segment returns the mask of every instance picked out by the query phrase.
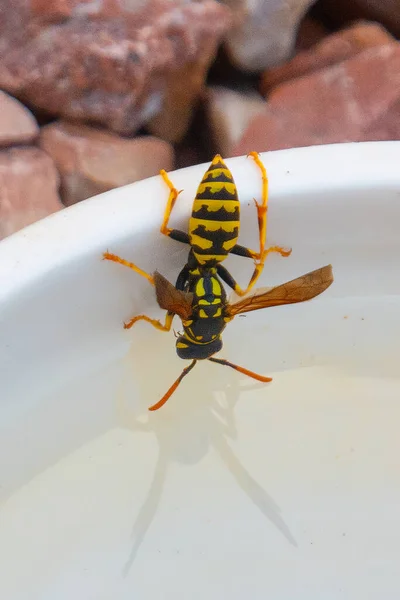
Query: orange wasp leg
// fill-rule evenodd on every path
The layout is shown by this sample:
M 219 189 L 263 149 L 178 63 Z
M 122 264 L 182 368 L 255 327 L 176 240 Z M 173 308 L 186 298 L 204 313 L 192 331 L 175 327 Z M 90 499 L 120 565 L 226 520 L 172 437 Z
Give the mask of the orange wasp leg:
M 231 363 L 226 360 L 211 357 L 207 360 L 223 365 L 224 366 L 228 366 L 258 381 L 263 382 L 271 382 L 273 378 L 260 375 L 246 369 L 237 365 Z
M 162 324 L 159 320 L 153 319 L 145 315 L 137 315 L 127 322 L 124 323 L 124 329 L 130 329 L 138 320 L 143 320 L 149 323 L 154 326 L 157 330 L 168 332 L 171 328 L 174 315 L 173 313 L 167 312 L 164 324 Z
M 248 156 L 251 156 L 261 171 L 262 183 L 262 200 L 259 204 L 256 199 L 253 199 L 257 210 L 257 214 L 259 229 L 259 239 L 260 247 L 258 253 L 250 250 L 248 251 L 253 259 L 262 261 L 264 262 L 267 255 L 272 252 L 276 252 L 285 257 L 289 256 L 291 252 L 291 249 L 285 248 L 278 246 L 272 246 L 266 249 L 265 248 L 267 225 L 268 197 L 268 178 L 266 169 L 257 152 L 250 152 Z
M 170 216 L 176 202 L 178 196 L 182 190 L 178 191 L 173 184 L 169 178 L 165 170 L 161 170 L 160 174 L 170 191 L 169 196 L 165 210 L 163 219 L 162 224 L 160 228 L 160 232 L 165 235 L 183 243 L 189 244 L 189 238 L 188 234 L 178 230 L 169 228 L 168 225 Z
M 165 170 L 161 170 L 160 174 L 170 191 L 169 196 L 165 210 L 163 221 L 160 230 L 162 234 L 169 236 L 172 230 L 168 226 L 169 219 L 177 198 L 180 192 L 175 187 L 169 178 Z
M 151 406 L 148 410 L 153 411 L 157 410 L 163 406 L 177 388 L 182 380 L 193 368 L 197 362 L 195 358 L 190 365 L 183 370 L 181 374 L 178 378 L 161 399 L 155 404 Z
M 138 320 L 144 320 L 152 325 L 159 330 L 168 332 L 171 328 L 174 314 L 167 312 L 164 325 L 159 320 L 153 319 L 145 315 L 139 315 L 124 323 L 124 329 L 130 329 Z M 118 263 L 131 269 L 148 280 L 151 285 L 155 285 L 154 277 L 141 269 L 134 264 L 114 254 L 106 252 L 102 255 L 105 260 L 109 260 Z
M 141 269 L 133 263 L 126 260 L 114 254 L 107 252 L 103 253 L 103 259 L 112 261 L 118 263 L 131 269 L 148 280 L 152 286 L 154 284 L 154 277 L 149 274 Z
M 265 249 L 267 226 L 268 196 L 268 178 L 266 169 L 257 152 L 250 152 L 248 156 L 252 157 L 261 172 L 262 180 L 262 200 L 259 204 L 255 198 L 254 201 L 256 206 L 259 231 L 259 252 L 237 245 L 231 250 L 231 253 L 251 258 L 255 261 L 255 268 L 246 289 L 242 289 L 232 277 L 230 283 L 237 295 L 242 296 L 248 293 L 257 281 L 263 270 L 266 258 L 269 254 L 275 252 L 280 254 L 284 257 L 291 255 L 291 249 L 285 248 L 278 246 L 272 246 Z

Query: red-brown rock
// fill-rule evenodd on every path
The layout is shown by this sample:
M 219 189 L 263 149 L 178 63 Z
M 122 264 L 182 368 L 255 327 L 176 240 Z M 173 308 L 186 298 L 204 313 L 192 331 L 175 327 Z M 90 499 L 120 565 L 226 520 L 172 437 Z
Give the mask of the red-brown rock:
M 31 112 L 22 104 L 14 98 L 0 91 L 0 146 L 8 146 L 18 144 L 25 144 L 34 141 L 38 134 L 39 129 L 35 119 Z
M 226 38 L 226 47 L 232 62 L 237 68 L 247 72 L 259 72 L 279 64 L 286 60 L 292 55 L 295 45 L 298 26 L 308 9 L 314 4 L 316 0 L 222 0 L 234 11 L 234 26 Z
M 35 148 L 13 148 L 6 150 L 0 151 L 0 240 L 5 237 L 38 220 L 63 208 L 57 193 L 59 178 L 53 162 L 42 150 Z
M 200 61 L 203 67 L 176 91 L 176 102 L 193 103 L 200 91 L 204 78 L 204 62 L 208 64 L 218 42 L 229 26 L 231 11 L 214 0 L 187 2 L 183 0 L 149 0 L 139 3 L 114 0 L 95 2 L 84 0 L 58 0 L 54 3 L 41 0 L 3 0 L 0 4 L 0 86 L 14 95 L 30 104 L 53 114 L 105 125 L 119 133 L 130 134 L 161 112 L 164 102 L 169 78 L 173 72 L 177 72 Z M 191 106 L 179 113 L 179 126 L 183 132 L 188 124 Z M 190 95 L 184 85 L 191 86 Z
M 394 43 L 366 50 L 355 57 L 332 67 L 326 68 L 305 77 L 296 79 L 278 86 L 271 94 L 264 114 L 253 119 L 246 132 L 235 148 L 234 155 L 242 155 L 255 148 L 259 151 L 350 141 L 364 141 L 374 139 L 393 139 L 393 135 L 398 135 L 397 109 L 400 98 L 400 43 Z M 389 122 L 395 116 L 395 123 Z
M 207 101 L 207 106 L 208 118 L 212 133 L 214 146 L 217 152 L 221 153 L 226 158 L 231 155 L 235 146 L 246 130 L 249 124 L 254 117 L 262 113 L 265 109 L 266 103 L 263 97 L 253 92 L 245 91 L 236 91 L 220 86 L 217 86 L 208 88 Z
M 376 23 L 364 22 L 359 22 L 348 28 L 328 36 L 310 50 L 301 52 L 290 61 L 283 65 L 265 72 L 262 77 L 261 86 L 262 91 L 265 95 L 275 86 L 281 83 L 307 74 L 325 67 L 331 66 L 358 54 L 366 49 L 387 44 L 395 41 L 385 28 Z
M 324 18 L 328 18 L 334 26 L 341 26 L 349 21 L 362 18 L 364 19 L 375 20 L 381 23 L 396 35 L 400 35 L 400 4 L 399 0 L 322 0 L 319 4 L 319 9 Z
M 71 17 L 73 9 L 79 0 L 72 1 L 70 0 L 51 0 L 51 2 L 48 0 L 31 0 L 30 4 L 33 14 L 39 16 L 43 22 L 56 22 L 63 18 L 67 18 Z
M 210 42 L 197 54 L 196 60 L 187 62 L 184 66 L 173 71 L 166 76 L 164 102 L 160 111 L 147 125 L 147 129 L 156 136 L 160 137 L 173 143 L 180 142 L 188 129 L 192 115 L 194 106 L 198 97 L 202 95 L 204 89 L 207 72 L 217 50 L 217 41 Z
M 149 136 L 130 139 L 125 139 L 111 133 L 91 127 L 80 126 L 65 122 L 56 122 L 42 128 L 40 138 L 40 146 L 52 157 L 61 177 L 62 200 L 67 206 L 95 195 L 126 184 L 158 174 L 161 168 L 168 170 L 173 169 L 174 156 L 173 149 L 168 142 Z
M 366 130 L 364 134 L 366 140 L 372 141 L 400 140 L 400 98 L 392 105 L 389 108 L 382 116 L 372 123 L 370 125 Z

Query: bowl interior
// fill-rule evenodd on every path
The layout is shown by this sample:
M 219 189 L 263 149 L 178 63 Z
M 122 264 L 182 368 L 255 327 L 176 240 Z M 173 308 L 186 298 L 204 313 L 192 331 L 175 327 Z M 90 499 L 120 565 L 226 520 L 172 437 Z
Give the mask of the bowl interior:
M 105 194 L 30 227 L 0 244 L 0 352 L 1 386 L 0 411 L 0 579 L 5 599 L 41 599 L 216 598 L 303 598 L 393 597 L 400 589 L 398 570 L 400 527 L 400 440 L 398 433 L 400 387 L 397 364 L 400 337 L 399 262 L 400 182 L 397 144 L 359 144 L 263 154 L 271 178 L 268 242 L 293 247 L 290 258 L 270 255 L 259 285 L 276 285 L 331 262 L 336 280 L 326 293 L 308 303 L 253 312 L 227 325 L 221 357 L 273 378 L 270 384 L 260 384 L 234 371 L 206 361 L 199 363 L 161 410 L 150 414 L 146 408 L 158 400 L 187 365 L 176 356 L 174 333 L 160 333 L 144 322 L 125 332 L 121 323 L 137 313 L 162 317 L 149 282 L 128 269 L 100 259 L 107 248 L 151 272 L 157 269 L 173 282 L 186 259 L 187 247 L 158 234 L 167 194 L 158 177 Z M 260 194 L 259 174 L 249 159 L 228 160 L 242 199 L 242 243 L 257 246 L 257 225 L 252 197 Z M 184 188 L 173 215 L 173 225 L 185 229 L 194 193 L 206 165 L 172 174 L 178 188 Z M 225 264 L 243 286 L 253 270 L 251 261 L 231 256 Z

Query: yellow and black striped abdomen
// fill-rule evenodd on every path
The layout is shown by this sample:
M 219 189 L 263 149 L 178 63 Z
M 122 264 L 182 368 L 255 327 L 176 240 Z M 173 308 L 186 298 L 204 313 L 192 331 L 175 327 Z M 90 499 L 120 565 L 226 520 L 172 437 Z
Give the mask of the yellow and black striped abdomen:
M 231 173 L 223 161 L 220 155 L 216 155 L 200 184 L 193 204 L 192 215 L 189 222 L 189 232 L 190 242 L 196 259 L 202 265 L 213 266 L 226 258 L 229 252 L 235 245 L 238 239 L 240 222 L 240 204 L 238 198 L 236 186 Z

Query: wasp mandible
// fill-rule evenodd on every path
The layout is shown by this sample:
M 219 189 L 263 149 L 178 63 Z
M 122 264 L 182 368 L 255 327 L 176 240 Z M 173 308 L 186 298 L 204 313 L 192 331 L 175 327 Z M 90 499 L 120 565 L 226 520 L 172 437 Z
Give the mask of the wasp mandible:
M 176 339 L 176 351 L 180 358 L 192 361 L 159 401 L 148 409 L 153 411 L 162 407 L 176 389 L 182 380 L 193 368 L 198 360 L 206 359 L 232 368 L 261 382 L 270 382 L 272 378 L 260 375 L 225 360 L 213 357 L 222 349 L 221 335 L 226 326 L 236 315 L 263 308 L 301 302 L 309 300 L 325 291 L 333 283 L 332 266 L 328 265 L 288 282 L 270 289 L 261 289 L 250 292 L 262 272 L 267 255 L 273 251 L 287 258 L 292 250 L 276 246 L 266 247 L 268 192 L 268 179 L 266 170 L 257 152 L 250 152 L 251 156 L 260 169 L 262 178 L 262 199 L 260 203 L 254 200 L 257 210 L 259 234 L 259 250 L 255 251 L 238 244 L 240 221 L 240 204 L 235 183 L 232 174 L 219 154 L 214 157 L 199 186 L 194 200 L 187 233 L 168 227 L 169 219 L 179 193 L 163 169 L 160 173 L 170 192 L 160 230 L 162 234 L 190 246 L 187 262 L 180 272 L 174 286 L 157 271 L 150 275 L 134 264 L 108 252 L 103 254 L 104 259 L 114 261 L 130 268 L 145 278 L 154 286 L 158 305 L 167 311 L 164 324 L 145 315 L 137 315 L 123 325 L 127 330 L 140 320 L 146 321 L 161 331 L 170 331 L 174 316 L 178 315 L 182 320 L 183 334 Z M 222 263 L 230 253 L 254 260 L 254 271 L 246 288 L 242 289 Z M 239 300 L 229 303 L 222 282 L 234 290 Z

